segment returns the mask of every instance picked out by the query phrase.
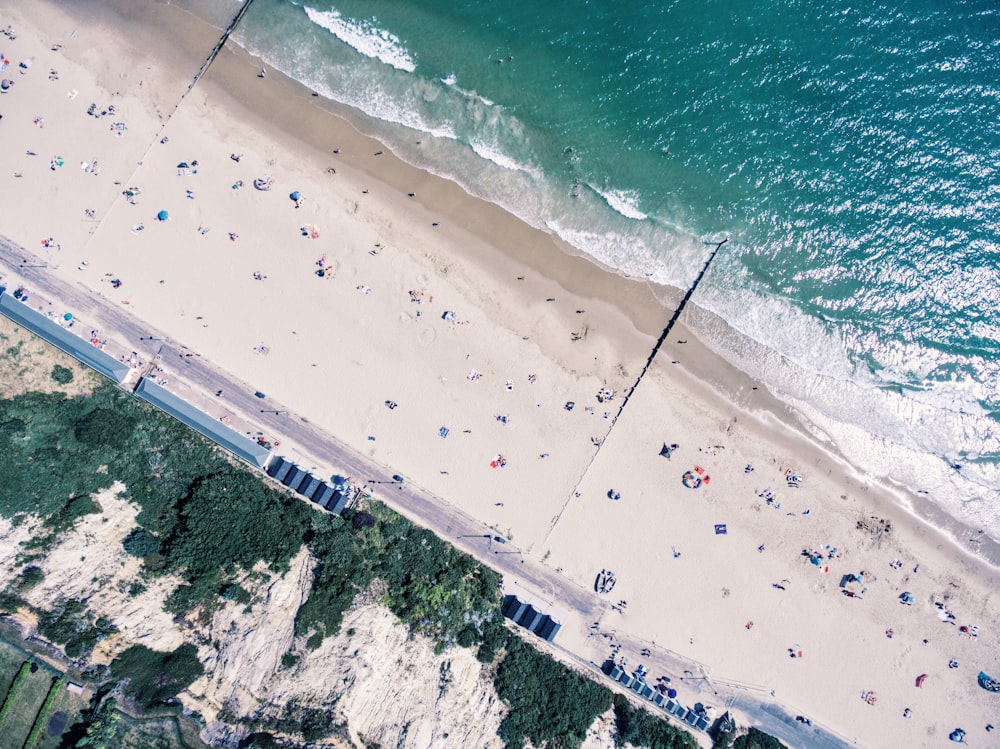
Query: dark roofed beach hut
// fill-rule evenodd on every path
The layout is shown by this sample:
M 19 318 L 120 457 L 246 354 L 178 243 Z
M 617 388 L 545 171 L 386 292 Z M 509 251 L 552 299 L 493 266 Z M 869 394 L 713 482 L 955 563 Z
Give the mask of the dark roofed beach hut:
M 311 498 L 313 502 L 314 502 L 322 507 L 326 508 L 328 503 L 336 492 L 336 490 L 328 484 L 322 483 L 314 493 Z
M 552 642 L 555 636 L 561 627 L 561 624 L 557 621 L 546 615 L 535 631 L 541 637 L 547 641 Z
M 518 623 L 520 618 L 529 605 L 519 600 L 515 595 L 506 595 L 502 609 L 504 616 Z
M 311 498 L 312 495 L 321 484 L 321 480 L 311 475 L 307 475 L 302 481 L 300 486 L 298 489 L 298 493 L 307 498 Z
M 285 486 L 293 490 L 295 490 L 302 481 L 304 477 L 308 476 L 307 472 L 303 469 L 296 465 L 293 465 L 282 481 Z
M 329 511 L 338 515 L 342 514 L 345 509 L 350 498 L 350 496 L 348 492 L 342 490 L 334 491 L 333 497 L 328 502 L 326 506 Z
M 280 482 L 285 476 L 291 468 L 293 464 L 282 456 L 275 456 L 269 463 L 266 470 L 268 476 Z
M 522 613 L 520 617 L 515 621 L 520 625 L 530 631 L 534 632 L 535 627 L 537 627 L 544 615 L 529 604 Z

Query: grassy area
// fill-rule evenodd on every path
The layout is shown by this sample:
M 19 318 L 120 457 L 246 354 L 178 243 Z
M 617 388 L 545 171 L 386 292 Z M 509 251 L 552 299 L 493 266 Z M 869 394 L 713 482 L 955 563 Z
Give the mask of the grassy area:
M 0 397 L 9 398 L 28 392 L 50 392 L 59 391 L 71 396 L 87 392 L 101 379 L 99 375 L 33 335 L 7 318 L 0 315 Z
M 0 642 L 0 706 L 2 706 L 2 702 L 15 678 L 17 673 L 25 659 L 22 655 Z
M 44 727 L 31 749 L 62 749 L 63 743 L 63 736 L 76 724 L 82 721 L 89 708 L 89 701 L 84 695 L 74 694 L 67 690 L 64 682 L 57 690 L 50 708 Z M 54 736 L 52 730 L 62 723 L 62 730 L 56 731 Z
M 30 732 L 39 709 L 43 703 L 51 685 L 52 675 L 48 670 L 39 667 L 34 673 L 29 672 L 24 680 L 16 697 L 16 701 L 8 714 L 0 731 L 0 749 L 21 749 Z
M 42 704 L 38 709 L 31 729 L 29 734 L 23 745 L 24 749 L 33 749 L 33 748 L 47 725 L 51 709 L 60 689 L 64 688 L 62 679 L 58 677 L 51 677 L 50 685 L 45 698 Z

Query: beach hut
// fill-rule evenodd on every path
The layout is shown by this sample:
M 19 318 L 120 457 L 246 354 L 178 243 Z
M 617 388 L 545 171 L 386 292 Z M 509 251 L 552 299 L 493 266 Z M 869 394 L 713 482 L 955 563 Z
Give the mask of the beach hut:
M 293 465 L 289 471 L 281 481 L 284 485 L 290 489 L 295 490 L 307 474 L 303 469 L 295 465 Z
M 307 475 L 298 489 L 298 493 L 307 498 L 311 498 L 313 493 L 318 489 L 321 484 L 321 480 L 311 475 Z
M 326 483 L 321 483 L 311 497 L 311 500 L 322 507 L 326 508 L 329 501 L 337 491 L 333 487 Z

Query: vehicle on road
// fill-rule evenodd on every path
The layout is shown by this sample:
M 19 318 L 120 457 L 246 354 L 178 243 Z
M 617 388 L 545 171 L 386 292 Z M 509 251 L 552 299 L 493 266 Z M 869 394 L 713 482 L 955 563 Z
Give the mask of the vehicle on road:
M 262 399 L 266 398 L 266 396 L 263 392 L 259 391 L 257 391 L 253 394 L 258 398 Z

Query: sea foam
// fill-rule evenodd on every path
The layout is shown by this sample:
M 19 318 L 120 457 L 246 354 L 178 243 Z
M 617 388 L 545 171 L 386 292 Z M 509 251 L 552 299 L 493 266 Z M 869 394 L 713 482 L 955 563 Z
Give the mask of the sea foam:
M 602 191 L 597 188 L 593 188 L 596 192 L 602 196 L 609 206 L 623 216 L 635 220 L 644 220 L 648 218 L 647 214 L 643 213 L 638 207 L 639 196 L 637 192 L 628 190 L 614 190 Z
M 415 70 L 415 62 L 397 36 L 387 30 L 379 28 L 374 19 L 358 21 L 347 20 L 336 10 L 320 11 L 305 6 L 304 11 L 312 22 L 328 30 L 343 42 L 361 54 L 380 61 L 397 69 L 411 72 Z

